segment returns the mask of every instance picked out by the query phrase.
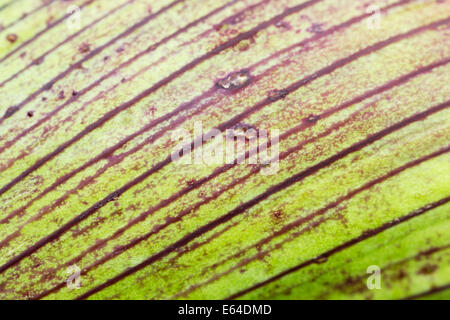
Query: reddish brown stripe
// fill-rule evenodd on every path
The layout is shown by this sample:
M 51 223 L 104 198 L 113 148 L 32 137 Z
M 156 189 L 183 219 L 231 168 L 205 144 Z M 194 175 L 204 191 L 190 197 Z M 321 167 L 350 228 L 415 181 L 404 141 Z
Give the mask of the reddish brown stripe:
M 92 159 L 79 168 L 59 179 L 37 197 L 29 202 L 24 206 L 8 215 L 5 219 L 3 219 L 0 223 L 4 223 L 24 210 L 35 201 L 40 198 L 59 185 L 78 173 L 105 157 L 111 154 L 126 143 L 150 129 L 164 120 L 179 112 L 179 107 L 173 112 L 153 121 L 148 125 L 139 131 L 126 138 L 114 146 L 109 148 L 93 159 Z M 448 63 L 450 59 L 446 58 L 438 62 L 412 72 L 406 75 L 388 83 L 385 85 L 368 92 L 350 101 L 328 111 L 319 117 L 322 119 L 353 104 L 357 103 L 373 95 L 378 94 L 395 86 L 399 85 L 420 74 L 430 71 L 435 68 L 444 65 Z M 312 124 L 301 124 L 291 129 L 282 136 L 286 137 Z M 203 94 L 182 107 L 183 110 L 196 104 L 206 96 Z M 133 148 L 134 152 L 138 150 L 148 142 L 148 140 L 153 141 L 156 139 L 157 135 L 155 135 L 136 148 Z M 209 97 L 211 90 L 205 94 Z M 165 131 L 167 128 L 160 131 Z M 342 24 L 346 25 L 347 23 Z
M 423 207 L 403 217 L 387 223 L 375 229 L 365 231 L 365 232 L 358 237 L 351 240 L 326 252 L 318 257 L 304 262 L 277 275 L 255 285 L 249 288 L 232 295 L 228 299 L 235 299 L 266 285 L 279 279 L 291 273 L 295 272 L 316 262 L 322 260 L 361 242 L 367 239 L 377 235 L 385 231 L 402 223 L 412 219 L 440 206 L 445 204 L 450 201 L 450 197 L 447 197 L 436 202 Z
M 245 34 L 243 34 L 222 45 L 205 55 L 195 60 L 170 76 L 162 80 L 136 97 L 115 109 L 112 110 L 96 121 L 87 127 L 73 138 L 60 146 L 54 151 L 38 161 L 31 167 L 12 180 L 12 181 L 0 189 L 0 195 L 7 191 L 24 178 L 61 152 L 84 136 L 103 124 L 122 111 L 127 109 L 151 93 L 170 82 L 181 74 L 192 68 L 202 61 L 217 54 L 228 47 L 237 43 L 243 39 L 236 40 Z M 390 44 L 425 30 L 447 23 L 450 19 L 447 18 L 393 37 L 366 48 L 346 58 L 340 60 L 327 67 L 322 69 L 316 73 L 297 82 L 285 89 L 288 94 L 307 84 L 317 78 L 324 75 L 328 74 L 362 56 L 369 54 Z M 223 131 L 231 127 L 239 121 L 267 105 L 280 99 L 282 97 L 275 99 L 267 99 L 228 121 L 218 126 L 219 130 Z M 277 21 L 275 18 L 282 17 L 278 16 L 270 20 L 272 24 Z M 258 27 L 267 26 L 268 22 L 260 24 Z
M 82 67 L 82 64 L 98 54 L 102 51 L 109 46 L 122 38 L 127 36 L 156 17 L 165 12 L 174 6 L 186 0 L 177 0 L 164 7 L 155 13 L 150 15 L 126 30 L 103 45 L 93 50 L 87 55 L 84 58 L 73 64 L 70 67 L 48 82 L 39 89 L 30 95 L 23 101 L 16 106 L 16 110 L 20 110 L 23 106 L 36 97 L 41 93 L 52 88 L 55 83 L 63 78 L 72 72 L 72 71 Z M 2 124 L 5 118 L 0 118 L 0 124 Z M 86 3 L 88 4 L 94 0 L 90 0 Z
M 64 21 L 72 15 L 72 13 L 69 13 L 64 16 L 56 21 L 46 26 L 46 28 L 40 31 L 35 35 L 31 38 L 25 41 L 19 45 L 19 46 L 2 58 L 0 58 L 0 63 L 4 62 L 4 61 L 17 52 L 22 49 L 29 44 L 34 41 L 38 38 L 43 34 L 50 30 Z M 82 8 L 92 3 L 95 0 L 88 0 L 79 7 Z M 1 121 L 0 124 L 2 123 Z
M 268 20 L 260 24 L 252 30 L 243 33 L 221 45 L 183 67 L 166 78 L 157 83 L 134 98 L 118 107 L 105 114 L 104 116 L 88 126 L 73 138 L 63 144 L 51 153 L 37 161 L 33 166 L 23 172 L 9 183 L 0 189 L 0 195 L 7 191 L 24 178 L 71 145 L 112 118 L 117 114 L 127 109 L 147 96 L 167 84 L 192 68 L 225 50 L 235 45 L 244 39 L 246 39 L 254 35 L 258 32 L 279 21 L 289 15 L 297 12 L 322 0 L 311 0 L 300 5 L 287 9 L 283 13 Z
M 403 300 L 412 300 L 422 298 L 428 296 L 432 294 L 439 293 L 450 289 L 450 284 L 446 284 L 448 285 L 445 285 L 438 287 L 431 288 L 430 290 L 414 295 L 408 297 Z
M 206 177 L 196 181 L 190 186 L 176 193 L 140 215 L 136 218 L 129 222 L 126 226 L 119 229 L 111 236 L 98 243 L 64 265 L 72 265 L 77 263 L 85 255 L 111 240 L 124 233 L 127 229 L 143 220 L 151 214 L 173 202 L 221 174 L 235 166 L 235 164 L 230 164 L 217 169 L 213 173 Z M 179 213 L 175 219 L 169 221 L 162 227 L 158 227 L 158 230 L 153 230 L 149 233 L 134 239 L 126 246 L 122 246 L 120 250 L 106 256 L 99 261 L 85 268 L 82 273 L 86 273 L 128 249 L 133 247 L 156 233 L 155 231 L 159 232 L 183 217 L 190 212 L 203 205 L 245 180 L 253 174 L 259 171 L 257 167 L 244 177 L 236 180 L 210 197 Z M 385 85 L 370 91 L 339 106 L 336 110 L 340 110 L 353 104 L 361 101 L 407 81 L 412 78 L 422 73 L 431 71 L 434 68 L 440 66 L 449 62 L 449 59 L 444 59 L 439 62 L 427 66 L 392 81 Z M 284 159 L 290 154 L 298 150 L 306 144 L 314 141 L 323 136 L 327 135 L 337 127 L 335 125 L 323 134 L 303 142 L 280 155 L 280 160 Z M 287 131 L 280 136 L 280 141 L 297 132 L 306 126 L 302 124 Z M 42 298 L 60 289 L 66 283 L 61 283 L 60 285 L 36 297 L 36 299 Z M 332 114 L 328 112 L 320 116 L 322 119 Z M 246 152 L 245 158 L 248 158 L 250 152 Z M 4 241 L 2 241 L 1 247 Z
M 31 167 L 14 179 L 0 190 L 0 195 L 8 190 L 18 182 L 58 154 L 90 132 L 102 125 L 117 114 L 127 109 L 147 96 L 170 82 L 189 70 L 193 68 L 200 63 L 209 59 L 210 58 L 231 47 L 243 40 L 252 36 L 263 29 L 289 15 L 299 11 L 313 4 L 323 0 L 312 0 L 301 5 L 288 9 L 282 14 L 262 23 L 250 31 L 243 33 L 221 45 L 209 52 L 193 61 L 143 92 L 134 98 L 111 111 L 107 113 L 101 118 L 94 122 L 73 138 L 57 148 L 54 152 L 39 160 Z M 20 105 L 15 108 L 18 109 Z
M 207 96 L 210 96 L 210 93 L 215 92 L 215 90 L 211 90 L 187 103 L 182 105 L 173 111 L 159 118 L 152 121 L 142 129 L 127 137 L 112 147 L 108 148 L 99 155 L 85 163 L 80 167 L 60 178 L 54 183 L 35 198 L 31 200 L 24 206 L 16 210 L 0 221 L 0 223 L 7 223 L 9 219 L 19 214 L 35 201 L 41 198 L 46 194 L 78 173 L 82 171 L 90 166 L 112 154 L 128 142 L 141 135 L 160 123 L 170 118 L 183 110 L 187 109 L 198 103 Z M 145 52 L 149 52 L 170 39 L 203 21 L 219 12 L 237 1 L 238 0 L 233 0 L 221 7 L 216 9 L 204 16 L 193 22 L 157 43 L 148 48 Z M 165 131 L 162 130 L 157 133 L 126 154 L 130 154 L 139 150 L 148 143 L 156 139 Z M 106 78 L 115 73 L 115 71 L 113 71 L 97 82 L 92 85 L 94 86 Z M 132 60 L 137 58 L 137 55 L 125 63 L 130 64 Z M 86 90 L 77 95 L 76 99 L 86 92 Z M 60 107 L 61 111 L 68 101 Z M 0 148 L 0 152 L 3 151 L 4 148 Z M 10 147 L 7 145 L 3 147 Z M 138 56 L 142 54 L 141 52 Z M 120 69 L 123 65 L 119 67 Z
M 171 39 L 184 32 L 190 28 L 204 21 L 229 6 L 238 0 L 232 0 L 220 8 L 216 9 L 204 16 L 180 29 L 174 33 L 166 37 L 157 43 L 151 45 L 145 50 L 139 53 L 105 75 L 87 87 L 83 89 L 74 97 L 72 97 L 64 103 L 51 112 L 44 118 L 40 120 L 35 124 L 29 128 L 23 131 L 18 135 L 14 139 L 7 142 L 0 148 L 0 153 L 4 151 L 5 149 L 10 147 L 23 137 L 41 125 L 62 110 L 68 105 L 73 102 L 77 100 L 112 75 L 116 74 L 118 70 L 127 66 L 142 56 L 149 53 L 153 51 L 157 48 Z M 175 111 L 180 111 L 180 108 Z
M 307 216 L 289 223 L 279 230 L 268 237 L 263 239 L 257 243 L 248 247 L 225 259 L 207 268 L 209 270 L 216 268 L 216 267 L 242 255 L 248 250 L 260 247 L 268 243 L 274 239 L 296 228 L 309 222 L 315 218 L 322 215 L 331 209 L 339 206 L 342 202 L 347 201 L 354 197 L 356 195 L 371 188 L 376 185 L 381 183 L 397 175 L 406 170 L 414 167 L 424 162 L 437 157 L 450 151 L 450 147 L 447 147 L 438 151 L 408 163 L 394 170 L 383 176 L 373 180 L 359 188 L 354 190 L 323 208 Z M 226 271 L 216 275 L 203 283 L 195 285 L 178 295 L 186 295 L 191 292 L 200 287 L 213 282 L 219 279 L 225 275 L 248 264 L 256 259 L 264 257 L 273 250 L 268 250 L 263 253 L 259 253 L 254 256 L 244 260 Z M 301 234 L 312 229 L 310 228 L 306 228 L 292 236 L 275 247 L 281 247 L 281 245 L 297 237 Z M 313 227 L 317 227 L 324 222 L 328 220 L 324 218 L 313 224 Z
M 174 243 L 158 253 L 153 255 L 141 263 L 133 267 L 126 270 L 115 277 L 81 295 L 78 299 L 84 299 L 121 280 L 132 274 L 161 259 L 181 247 L 218 226 L 230 220 L 239 214 L 266 199 L 270 196 L 313 174 L 352 153 L 360 150 L 366 146 L 410 124 L 424 119 L 429 116 L 446 108 L 450 105 L 450 100 L 444 103 L 433 107 L 424 112 L 417 114 L 402 121 L 375 134 L 370 136 L 362 141 L 357 143 L 329 158 L 315 165 L 268 189 L 263 193 L 249 201 L 237 207 L 225 215 L 205 225 Z
M 1 31 L 3 31 L 15 25 L 26 18 L 30 16 L 34 13 L 48 6 L 56 0 L 51 0 L 45 2 L 40 6 L 33 9 L 32 11 L 28 12 L 24 12 L 24 14 L 17 20 L 4 27 Z M 0 7 L 0 11 L 7 6 L 11 4 L 11 2 L 2 7 L 1 9 Z
M 61 105 L 51 112 L 44 118 L 40 120 L 34 125 L 27 129 L 23 131 L 17 136 L 14 139 L 7 142 L 0 148 L 0 153 L 14 144 L 24 136 L 33 130 L 41 125 L 52 117 L 60 111 L 64 109 L 64 107 L 77 100 L 86 93 L 92 89 L 97 86 L 106 79 L 112 75 L 116 74 L 118 70 L 129 65 L 140 57 L 153 51 L 157 48 L 171 39 L 184 32 L 190 28 L 204 21 L 215 14 L 224 9 L 236 1 L 237 0 L 233 0 L 221 7 L 204 16 L 180 29 L 174 33 L 168 36 L 157 43 L 151 45 L 145 50 L 139 53 L 122 64 L 87 87 L 81 90 L 76 97 L 73 97 Z M 234 15 L 236 16 L 249 9 L 257 6 L 256 5 L 245 9 Z M 263 0 L 265 1 L 258 3 L 261 4 L 267 0 Z
M 112 193 L 102 200 L 98 202 L 78 216 L 73 219 L 50 235 L 42 239 L 21 254 L 9 261 L 0 268 L 0 272 L 2 272 L 20 261 L 29 254 L 37 250 L 46 244 L 56 239 L 72 227 L 89 216 L 97 210 L 119 196 L 130 188 L 146 179 L 151 175 L 171 162 L 171 155 L 152 168 L 135 179 Z M 439 25 L 450 19 L 450 18 L 431 23 L 431 24 L 414 29 L 408 32 L 388 39 L 379 43 L 366 48 L 352 55 L 353 59 L 356 59 L 363 55 L 368 54 L 393 42 L 408 36 L 415 32 L 419 32 Z M 323 75 L 329 73 L 351 61 L 350 59 L 344 58 L 314 74 L 292 85 L 286 90 L 287 94 Z M 223 131 L 255 111 L 275 101 L 274 99 L 266 99 L 254 107 L 244 112 L 240 115 L 220 125 L 218 129 Z M 430 112 L 438 112 L 435 110 L 446 107 L 440 105 L 431 109 Z M 191 145 L 196 146 L 195 140 Z
M 34 61 L 38 61 L 44 59 L 48 55 L 53 52 L 61 46 L 73 40 L 79 35 L 85 31 L 91 28 L 104 19 L 117 11 L 121 9 L 129 4 L 134 2 L 134 0 L 129 0 L 129 1 L 111 10 L 104 15 L 97 19 L 92 22 L 88 25 L 71 35 L 61 42 L 37 58 L 32 62 L 22 69 L 14 74 L 12 76 L 0 83 L 0 88 L 10 81 L 16 78 L 23 72 L 35 65 Z M 4 148 L 0 148 L 0 152 L 2 152 Z
M 309 42 L 314 41 L 321 38 L 329 35 L 339 30 L 347 27 L 357 22 L 358 22 L 371 15 L 372 14 L 363 14 L 363 15 L 353 18 L 342 24 L 337 26 L 332 27 L 324 32 L 286 48 L 259 62 L 254 65 L 253 67 L 258 65 L 280 55 L 283 53 L 288 51 L 295 47 L 304 46 Z M 5 148 L 9 147 L 15 143 L 21 138 L 40 125 L 51 117 L 68 104 L 69 104 L 94 87 L 119 69 L 128 64 L 138 57 L 134 57 L 123 64 L 118 68 L 114 70 L 109 74 L 93 84 L 89 87 L 81 91 L 77 97 L 71 99 L 64 104 L 59 107 L 45 118 L 40 121 L 35 125 L 28 129 L 24 131 L 11 141 L 7 142 L 4 146 L 0 147 L 0 152 L 3 152 Z M 382 13 L 394 7 L 402 5 L 411 1 L 412 0 L 403 0 L 388 6 L 381 9 Z M 255 8 L 263 2 L 261 2 L 253 6 L 244 10 L 244 11 Z M 152 47 L 160 45 L 158 44 L 149 47 L 146 51 L 153 50 Z M 234 16 L 236 16 L 242 13 L 242 11 Z M 186 109 L 184 108 L 179 111 Z

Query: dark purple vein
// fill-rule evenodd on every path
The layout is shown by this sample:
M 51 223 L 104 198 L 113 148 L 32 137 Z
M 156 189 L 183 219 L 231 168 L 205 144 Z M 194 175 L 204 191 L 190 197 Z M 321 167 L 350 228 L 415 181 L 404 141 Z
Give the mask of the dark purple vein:
M 10 28 L 26 18 L 39 11 L 43 9 L 53 3 L 56 0 L 51 0 L 49 1 L 45 1 L 42 5 L 35 8 L 29 12 L 24 12 L 20 18 L 15 21 L 11 22 L 9 25 L 5 26 L 4 27 L 1 31 L 3 31 L 9 28 Z M 0 10 L 0 12 L 2 8 L 3 10 L 3 6 Z
M 63 22 L 73 14 L 74 13 L 68 13 L 61 18 L 54 22 L 46 26 L 46 27 L 31 38 L 27 40 L 22 43 L 17 47 L 6 55 L 4 57 L 0 58 L 0 63 L 4 62 L 7 59 L 11 56 L 31 43 L 50 30 L 58 25 Z M 79 7 L 82 8 L 92 3 L 95 0 L 88 0 Z
M 4 10 L 5 9 L 10 6 L 17 1 L 22 1 L 20 0 L 13 0 L 9 2 L 4 4 L 4 5 L 0 7 L 0 11 Z
M 128 0 L 128 1 L 114 8 L 102 16 L 93 21 L 88 25 L 84 27 L 75 33 L 71 35 L 41 55 L 29 64 L 2 82 L 0 84 L 0 88 L 4 86 L 7 83 L 16 78 L 25 71 L 29 69 L 33 66 L 36 65 L 36 61 L 42 61 L 45 57 L 53 52 L 63 45 L 70 42 L 78 36 L 85 31 L 90 29 L 94 27 L 98 23 L 109 16 L 123 8 L 129 4 L 134 2 L 134 0 Z
M 450 201 L 450 197 L 446 197 L 436 202 L 427 205 L 407 215 L 397 219 L 395 219 L 375 229 L 365 231 L 359 236 L 332 249 L 313 259 L 304 262 L 281 273 L 242 291 L 238 292 L 227 298 L 228 300 L 238 298 L 248 293 L 280 279 L 287 275 L 292 273 L 331 256 L 355 245 L 365 240 L 375 236 L 385 231 L 402 223 L 410 220 L 447 203 Z
M 251 30 L 243 33 L 232 39 L 194 60 L 169 76 L 163 79 L 137 96 L 113 110 L 107 112 L 104 116 L 88 126 L 74 137 L 60 146 L 52 152 L 39 160 L 33 165 L 0 189 L 0 196 L 10 189 L 20 181 L 27 176 L 50 160 L 87 134 L 101 126 L 112 118 L 117 114 L 129 108 L 160 88 L 166 85 L 186 72 L 192 69 L 199 64 L 227 49 L 232 47 L 241 41 L 254 35 L 258 32 L 279 21 L 287 16 L 300 11 L 305 8 L 322 0 L 311 0 L 300 5 L 287 9 L 281 14 L 274 17 L 260 24 Z
M 245 211 L 276 193 L 300 181 L 350 154 L 355 152 L 392 133 L 415 122 L 420 121 L 435 113 L 436 113 L 450 106 L 450 100 L 431 108 L 424 112 L 419 113 L 378 132 L 325 160 L 295 175 L 276 185 L 269 188 L 263 193 L 249 201 L 240 205 L 228 213 L 203 226 L 179 240 L 135 266 L 128 269 L 111 279 L 81 295 L 78 299 L 84 299 L 116 283 L 134 273 L 142 269 L 163 258 L 174 251 L 184 246 L 200 236 L 212 230 L 222 224 L 229 221 L 239 214 Z M 0 267 L 0 272 L 4 268 Z
M 448 290 L 450 290 L 450 282 L 449 284 L 437 287 L 432 287 L 430 290 L 413 295 L 403 299 L 404 300 L 413 300 L 423 298 L 433 294 L 439 293 Z
M 81 67 L 83 63 L 89 60 L 101 52 L 106 48 L 113 44 L 122 38 L 127 36 L 161 14 L 165 12 L 176 5 L 185 1 L 186 0 L 176 0 L 158 11 L 146 17 L 123 32 L 106 43 L 99 47 L 91 51 L 90 53 L 80 60 L 72 65 L 64 71 L 45 84 L 39 89 L 30 95 L 24 100 L 22 102 L 15 106 L 15 113 L 19 110 L 30 101 L 32 100 L 40 94 L 45 91 L 51 89 L 56 82 L 62 79 L 73 71 Z M 0 118 L 0 126 L 5 119 L 5 117 Z M 85 5 L 93 1 L 94 0 L 89 0 Z
M 82 256 L 122 234 L 130 227 L 144 220 L 148 216 L 153 213 L 194 190 L 195 190 L 205 183 L 234 167 L 235 163 L 218 168 L 211 174 L 203 178 L 196 181 L 188 187 L 183 189 L 141 214 L 136 218 L 132 220 L 125 226 L 119 229 L 111 236 L 97 243 L 86 251 L 70 261 L 68 265 L 76 264 L 80 260 Z M 175 222 L 176 222 L 196 208 L 207 203 L 232 187 L 245 180 L 260 170 L 258 168 L 242 178 L 237 179 L 223 189 L 211 196 L 195 205 L 188 208 L 179 213 L 176 218 L 172 219 L 161 226 L 144 235 L 134 239 L 120 250 L 109 256 L 103 258 L 99 261 L 84 269 L 83 274 L 103 263 L 107 261 L 124 251 L 135 246 Z M 401 84 L 422 73 L 428 72 L 437 67 L 448 63 L 450 59 L 445 59 L 438 62 L 414 71 L 373 90 L 367 92 L 346 102 L 339 106 L 319 116 L 323 119 L 339 111 L 364 100 L 370 97 L 381 93 Z M 306 141 L 280 155 L 280 160 L 285 158 L 290 154 L 297 151 L 306 144 L 314 141 L 321 137 L 326 135 L 344 124 L 345 122 L 342 125 L 334 126 L 322 134 Z M 280 141 L 311 125 L 303 123 L 288 130 L 280 136 Z M 61 288 L 66 283 L 63 283 L 58 286 L 48 291 L 39 297 L 45 296 Z M 248 150 L 243 158 L 248 158 L 250 153 Z M 260 151 L 262 146 L 258 147 Z
M 410 162 L 387 173 L 387 174 L 373 180 L 339 198 L 335 201 L 305 217 L 296 220 L 284 226 L 279 230 L 275 232 L 271 235 L 225 259 L 208 268 L 210 270 L 235 258 L 242 256 L 245 252 L 254 248 L 259 248 L 273 240 L 290 231 L 309 222 L 315 218 L 322 216 L 331 209 L 337 207 L 344 202 L 350 200 L 356 195 L 365 191 L 409 169 L 419 165 L 424 162 L 440 156 L 450 151 L 450 147 L 449 146 L 433 153 Z M 176 297 L 186 295 L 200 287 L 211 283 L 239 268 L 241 268 L 256 259 L 262 258 L 275 249 L 269 249 L 264 252 L 260 252 L 253 256 L 240 262 L 226 271 L 215 275 L 206 281 L 192 286 L 183 292 L 179 293 Z M 318 221 L 313 223 L 307 227 L 291 236 L 275 246 L 276 249 L 281 247 L 284 244 L 294 239 L 298 238 L 299 235 L 314 228 L 327 221 L 329 219 L 322 218 Z
M 72 227 L 85 219 L 97 210 L 119 196 L 132 187 L 140 183 L 153 174 L 171 162 L 170 154 L 166 159 L 160 162 L 147 171 L 142 174 L 122 187 L 113 192 L 105 198 L 98 202 L 88 209 L 48 236 L 40 240 L 35 244 L 17 256 L 13 258 L 4 265 L 0 267 L 0 273 L 17 263 L 27 256 L 48 243 L 56 239 Z M 335 70 L 360 57 L 371 53 L 394 42 L 407 37 L 415 33 L 443 24 L 450 19 L 448 18 L 417 28 L 405 33 L 395 36 L 363 49 L 348 57 L 340 60 L 314 74 L 295 83 L 285 90 L 288 94 L 302 86 L 316 79 L 320 76 L 333 72 Z M 224 131 L 247 116 L 269 104 L 277 101 L 269 98 L 260 103 L 228 121 L 218 126 L 219 131 Z M 193 146 L 197 145 L 195 141 L 191 143 Z M 202 139 L 202 136 L 195 140 Z
M 137 54 L 122 64 L 87 87 L 81 90 L 76 96 L 71 98 L 60 106 L 56 108 L 45 117 L 32 126 L 22 132 L 13 139 L 7 142 L 2 146 L 0 148 L 0 153 L 13 145 L 23 137 L 47 121 L 52 117 L 65 108 L 66 106 L 75 101 L 105 80 L 111 76 L 117 73 L 117 71 L 129 65 L 140 57 L 153 51 L 160 46 L 194 26 L 204 21 L 237 1 L 238 0 L 232 0 L 221 7 L 214 10 L 208 14 L 187 25 L 161 40 L 157 43 L 151 45 L 145 50 Z M 239 12 L 232 17 L 236 16 L 245 11 L 250 10 L 265 2 L 266 0 L 263 1 Z

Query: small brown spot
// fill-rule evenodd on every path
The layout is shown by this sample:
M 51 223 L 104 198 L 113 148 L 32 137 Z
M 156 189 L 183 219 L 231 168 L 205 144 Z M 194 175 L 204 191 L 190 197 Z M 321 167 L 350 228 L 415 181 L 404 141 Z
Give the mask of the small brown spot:
M 401 280 L 406 278 L 407 277 L 407 273 L 403 270 L 401 270 L 393 277 L 397 280 Z
M 152 116 L 154 116 L 156 111 L 157 111 L 157 108 L 153 106 L 148 110 L 152 113 Z
M 240 13 L 225 19 L 221 24 L 227 24 L 234 25 L 239 23 L 245 20 L 245 13 L 243 12 Z
M 26 52 L 22 52 L 20 55 L 20 59 L 21 57 L 22 59 L 26 57 Z
M 277 219 L 277 220 L 281 219 L 281 218 L 283 214 L 284 213 L 280 210 L 275 210 L 277 211 L 273 212 L 273 217 Z
M 78 92 L 74 90 L 72 92 L 72 96 L 77 96 L 78 94 Z
M 14 43 L 18 38 L 16 34 L 8 34 L 6 37 L 6 38 L 10 43 Z
M 436 265 L 432 265 L 428 264 L 424 266 L 417 272 L 418 274 L 427 275 L 434 273 L 438 268 Z
M 268 99 L 273 102 L 278 100 L 283 99 L 289 94 L 289 91 L 285 90 L 272 90 L 268 92 Z
M 189 189 L 193 188 L 195 184 L 196 181 L 193 179 L 186 181 L 186 183 Z
M 65 98 L 65 94 L 63 90 L 61 90 L 58 95 L 58 99 L 62 100 L 63 99 Z
M 313 33 L 322 33 L 323 31 L 323 24 L 313 23 L 307 30 L 308 32 Z
M 46 24 L 48 27 L 52 25 L 50 24 L 52 24 L 54 20 L 54 16 L 50 16 L 46 21 Z
M 34 116 L 34 111 L 28 111 L 27 114 L 27 116 L 31 118 L 32 117 Z
M 123 47 L 119 47 L 120 48 L 116 49 L 116 52 L 119 53 L 123 52 L 125 49 Z
M 88 43 L 83 43 L 79 48 L 79 52 L 82 53 L 86 53 L 90 51 L 90 44 Z

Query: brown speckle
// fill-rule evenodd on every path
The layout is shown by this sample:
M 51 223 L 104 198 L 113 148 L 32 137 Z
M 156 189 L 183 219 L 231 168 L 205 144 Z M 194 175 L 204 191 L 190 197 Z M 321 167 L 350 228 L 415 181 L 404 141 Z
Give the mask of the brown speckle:
M 74 90 L 72 92 L 72 96 L 77 96 L 78 94 L 78 92 Z
M 27 116 L 31 118 L 32 117 L 34 116 L 34 111 L 28 111 L 27 114 Z
M 307 30 L 308 32 L 313 33 L 322 33 L 323 31 L 323 24 L 315 23 L 313 23 Z
M 246 13 L 242 12 L 235 15 L 225 19 L 221 24 L 227 24 L 234 25 L 239 23 L 245 20 L 245 14 Z
M 88 43 L 83 43 L 79 48 L 79 52 L 82 53 L 86 53 L 90 51 L 90 44 Z
M 428 264 L 424 266 L 417 272 L 418 274 L 427 275 L 434 273 L 438 268 L 436 265 L 432 265 Z
M 62 100 L 63 99 L 65 98 L 65 94 L 63 90 L 61 90 L 58 95 L 58 99 Z
M 54 20 L 54 16 L 50 16 L 46 21 L 46 24 L 48 27 L 51 26 Z
M 18 38 L 16 34 L 8 34 L 6 37 L 7 40 L 11 43 L 17 42 L 16 41 Z
M 282 218 L 283 212 L 280 210 L 276 210 L 276 211 L 272 213 L 274 218 L 278 220 Z
M 196 181 L 193 179 L 186 181 L 186 183 L 189 189 L 193 188 L 195 184 Z
M 406 272 L 404 270 L 400 270 L 396 275 L 395 273 L 394 279 L 396 280 L 400 280 L 404 279 L 408 276 Z
M 290 93 L 286 90 L 273 90 L 268 92 L 268 99 L 271 101 L 276 101 L 282 99 L 283 99 Z

